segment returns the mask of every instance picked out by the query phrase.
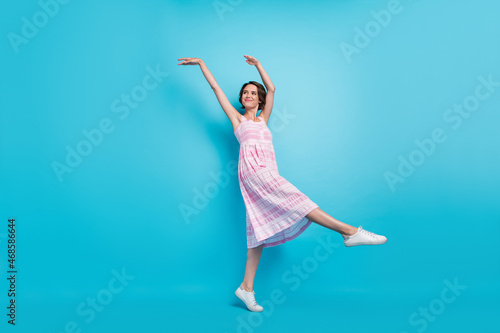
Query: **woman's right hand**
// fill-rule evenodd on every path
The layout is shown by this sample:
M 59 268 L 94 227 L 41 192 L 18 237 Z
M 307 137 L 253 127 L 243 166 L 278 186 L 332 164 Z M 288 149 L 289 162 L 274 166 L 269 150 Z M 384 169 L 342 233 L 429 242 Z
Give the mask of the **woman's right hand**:
M 177 64 L 179 65 L 197 65 L 201 63 L 202 61 L 202 60 L 198 58 L 194 58 L 184 57 L 185 58 L 180 58 L 177 60 L 184 60 L 180 63 Z

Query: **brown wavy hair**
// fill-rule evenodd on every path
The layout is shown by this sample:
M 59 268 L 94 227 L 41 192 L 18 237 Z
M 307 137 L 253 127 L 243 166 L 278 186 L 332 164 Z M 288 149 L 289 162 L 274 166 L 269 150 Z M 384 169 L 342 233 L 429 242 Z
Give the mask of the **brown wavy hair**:
M 248 84 L 252 84 L 256 86 L 259 100 L 264 102 L 259 102 L 258 110 L 262 110 L 265 104 L 266 97 L 267 93 L 264 86 L 258 82 L 254 81 L 250 81 L 248 82 L 243 84 L 239 94 L 239 101 L 242 106 L 241 108 L 245 108 L 244 107 L 242 103 L 242 96 L 244 89 Z

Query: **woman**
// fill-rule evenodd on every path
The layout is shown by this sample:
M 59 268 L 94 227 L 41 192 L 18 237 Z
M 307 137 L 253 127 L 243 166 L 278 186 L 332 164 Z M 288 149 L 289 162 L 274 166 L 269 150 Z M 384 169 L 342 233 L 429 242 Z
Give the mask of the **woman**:
M 361 226 L 356 228 L 335 219 L 322 210 L 304 194 L 288 181 L 279 175 L 272 142 L 272 134 L 267 126 L 272 110 L 275 88 L 269 77 L 258 60 L 252 56 L 244 55 L 247 63 L 256 67 L 265 86 L 253 81 L 244 84 L 240 90 L 239 101 L 246 110 L 243 115 L 232 106 L 203 61 L 198 58 L 178 58 L 183 61 L 177 65 L 199 65 L 204 75 L 214 92 L 222 108 L 232 124 L 234 133 L 240 144 L 238 171 L 238 179 L 246 208 L 247 254 L 247 262 L 243 281 L 234 293 L 246 304 L 250 311 L 263 311 L 262 306 L 258 305 L 255 299 L 253 288 L 254 279 L 263 248 L 278 245 L 296 238 L 313 222 L 335 231 L 343 236 L 345 246 L 376 245 L 385 243 L 387 238 L 365 230 Z M 257 110 L 262 110 L 258 117 Z

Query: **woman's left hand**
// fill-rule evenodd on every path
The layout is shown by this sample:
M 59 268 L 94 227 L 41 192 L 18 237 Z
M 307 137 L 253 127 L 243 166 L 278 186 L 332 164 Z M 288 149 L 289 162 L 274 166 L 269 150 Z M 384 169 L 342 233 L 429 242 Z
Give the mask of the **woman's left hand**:
M 251 65 L 255 65 L 255 66 L 259 64 L 259 61 L 255 58 L 251 56 L 247 55 L 245 55 L 243 56 L 247 59 L 246 62 Z

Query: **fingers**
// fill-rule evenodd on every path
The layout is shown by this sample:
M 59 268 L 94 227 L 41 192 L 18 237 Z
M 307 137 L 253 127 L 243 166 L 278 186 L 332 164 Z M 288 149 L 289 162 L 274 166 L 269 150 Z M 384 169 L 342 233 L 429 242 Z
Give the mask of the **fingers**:
M 184 60 L 181 62 L 177 64 L 179 65 L 186 65 L 195 64 L 196 62 L 192 60 L 196 58 L 188 57 L 181 57 L 183 58 L 178 58 L 179 62 L 180 60 Z
M 243 56 L 247 59 L 246 62 L 251 65 L 257 65 L 258 62 L 256 58 L 252 56 L 246 55 Z

